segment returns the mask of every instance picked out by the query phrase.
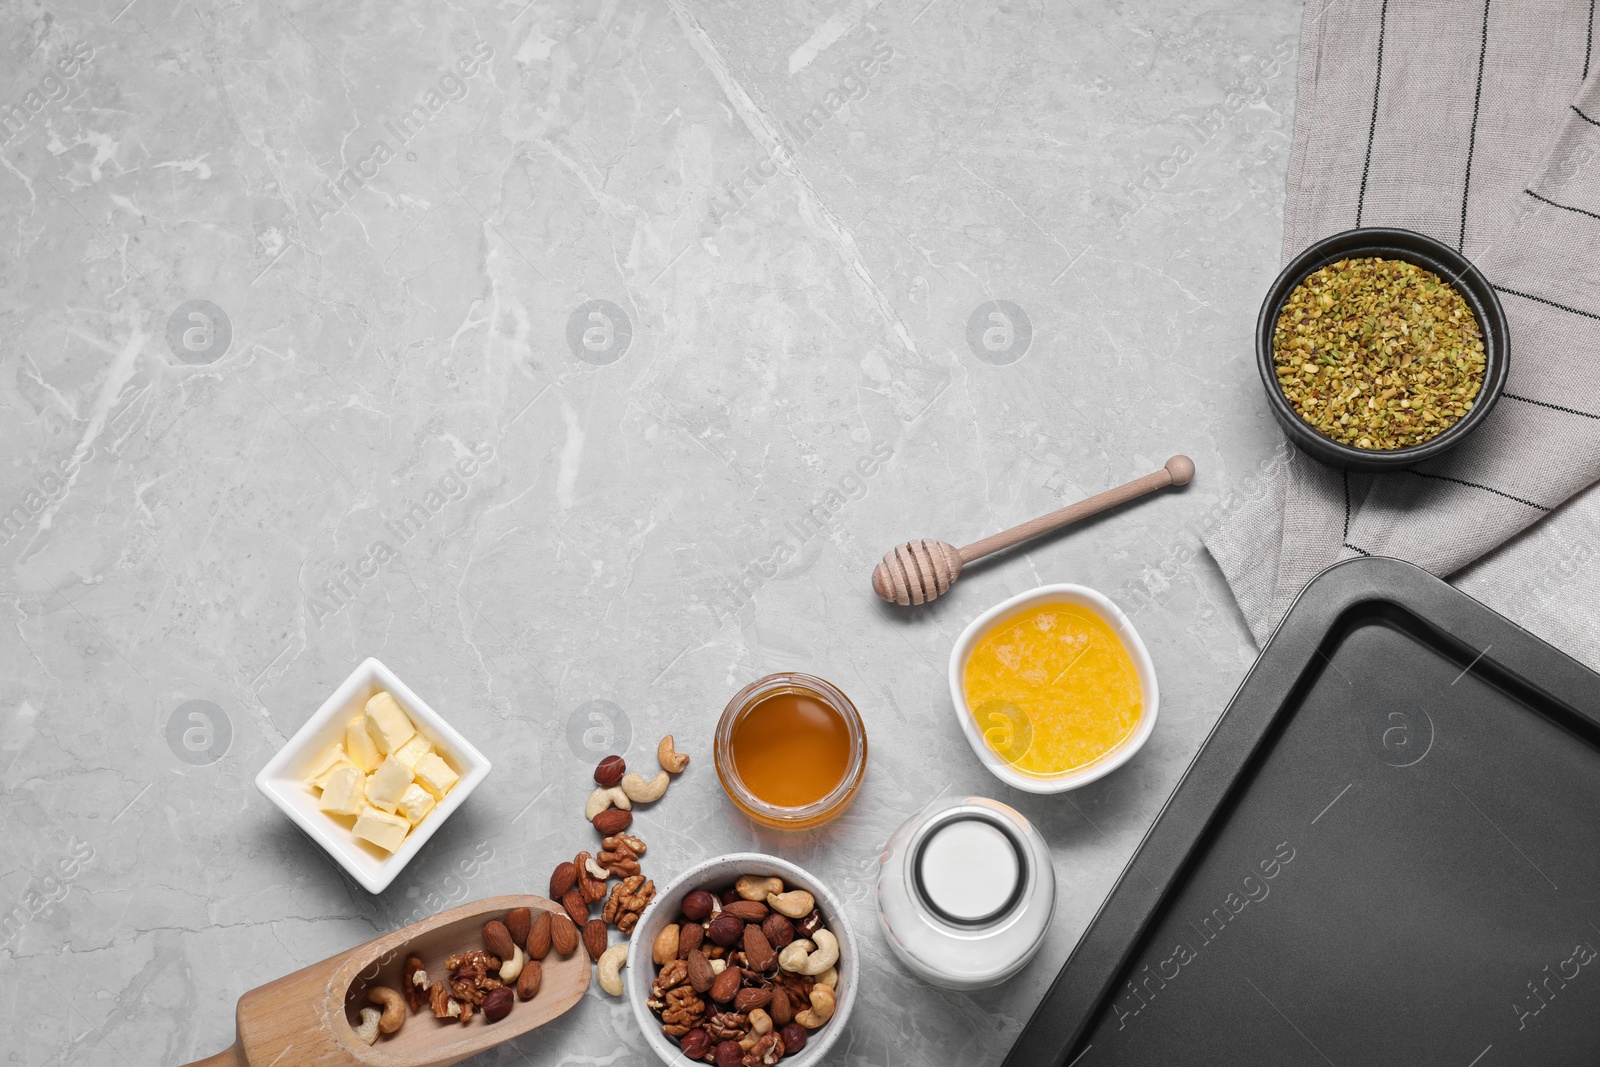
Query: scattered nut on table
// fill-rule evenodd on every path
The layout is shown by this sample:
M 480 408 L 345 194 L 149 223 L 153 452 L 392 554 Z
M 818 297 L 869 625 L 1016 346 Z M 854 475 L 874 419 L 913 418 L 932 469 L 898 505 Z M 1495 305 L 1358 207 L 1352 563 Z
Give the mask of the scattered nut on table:
M 653 779 L 647 780 L 641 775 L 632 771 L 621 780 L 620 789 L 634 803 L 649 803 L 659 800 L 665 793 L 669 784 L 669 774 L 664 770 L 659 772 Z
M 658 761 L 663 769 L 673 774 L 680 774 L 685 770 L 690 761 L 689 755 L 675 752 L 673 735 L 669 734 L 664 736 L 658 744 L 657 753 Z
M 606 949 L 599 958 L 597 969 L 598 982 L 603 990 L 611 996 L 622 996 L 624 986 L 619 971 L 625 965 L 628 954 L 628 944 L 619 944 Z

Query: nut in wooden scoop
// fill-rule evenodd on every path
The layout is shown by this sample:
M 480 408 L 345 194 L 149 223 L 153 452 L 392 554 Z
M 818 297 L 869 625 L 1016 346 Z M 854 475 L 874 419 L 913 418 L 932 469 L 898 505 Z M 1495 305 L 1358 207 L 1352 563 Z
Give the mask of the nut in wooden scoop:
M 907 542 L 889 551 L 875 568 L 872 577 L 873 590 L 883 600 L 905 606 L 924 604 L 947 592 L 960 575 L 965 564 L 1163 488 L 1190 482 L 1195 467 L 1189 458 L 1177 454 L 1158 471 L 958 549 L 944 542 L 925 539 Z

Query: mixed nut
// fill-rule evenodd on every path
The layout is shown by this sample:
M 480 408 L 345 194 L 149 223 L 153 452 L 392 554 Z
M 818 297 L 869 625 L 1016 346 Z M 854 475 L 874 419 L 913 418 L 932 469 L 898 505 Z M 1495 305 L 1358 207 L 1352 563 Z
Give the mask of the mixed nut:
M 624 992 L 620 972 L 627 959 L 627 944 L 609 945 L 609 932 L 612 927 L 626 939 L 656 892 L 655 882 L 642 875 L 640 859 L 646 853 L 645 841 L 628 832 L 633 823 L 633 805 L 653 803 L 665 795 L 672 776 L 686 769 L 691 757 L 675 750 L 673 735 L 665 735 L 658 744 L 657 757 L 662 769 L 649 779 L 629 770 L 622 755 L 608 755 L 599 762 L 592 775 L 597 786 L 586 802 L 584 815 L 601 835 L 599 853 L 579 852 L 572 861 L 559 863 L 550 876 L 549 897 L 563 906 L 568 930 L 580 932 L 588 954 L 597 962 L 597 982 L 608 995 L 619 996 Z M 593 906 L 600 905 L 600 917 L 591 916 Z
M 721 1067 L 768 1067 L 804 1049 L 812 1033 L 832 1019 L 837 1001 L 839 942 L 826 925 L 811 892 L 786 888 L 779 877 L 744 875 L 729 888 L 702 887 L 685 894 L 675 921 L 663 927 L 652 945 L 652 961 L 658 969 L 647 1002 L 668 1037 L 676 1040 L 685 1056 Z
M 483 947 L 451 955 L 444 962 L 444 977 L 430 981 L 425 962 L 417 955 L 409 955 L 402 965 L 401 992 L 382 985 L 368 987 L 367 996 L 377 1007 L 363 1008 L 356 1035 L 370 1045 L 381 1035 L 397 1032 L 410 1014 L 429 1008 L 436 1019 L 465 1023 L 480 1012 L 490 1024 L 509 1015 L 516 1001 L 532 1001 L 542 985 L 542 961 L 554 947 L 560 955 L 571 955 L 578 943 L 575 932 L 569 939 L 556 933 L 563 924 L 572 929 L 565 916 L 541 910 L 536 917 L 529 907 L 512 909 L 502 920 L 491 920 L 482 928 Z
M 658 801 L 667 791 L 671 776 L 686 769 L 691 757 L 676 751 L 672 734 L 662 738 L 656 751 L 662 770 L 650 779 L 628 771 L 621 755 L 606 756 L 595 769 L 596 789 L 587 802 L 585 816 L 601 834 L 598 854 L 583 851 L 554 867 L 549 884 L 549 899 L 560 904 L 562 911 L 515 909 L 483 926 L 483 946 L 447 957 L 444 977 L 430 981 L 424 962 L 418 956 L 408 956 L 402 970 L 402 991 L 374 985 L 366 993 L 374 1006 L 362 1008 L 356 1035 L 369 1045 L 401 1028 L 408 1014 L 430 1008 L 436 1019 L 464 1022 L 481 1013 L 490 1024 L 508 1016 L 517 1000 L 528 1001 L 537 996 L 542 980 L 542 961 L 552 952 L 569 957 L 581 943 L 597 967 L 597 982 L 609 996 L 623 995 L 620 971 L 627 961 L 628 944 L 609 945 L 611 928 L 627 938 L 656 893 L 655 883 L 641 874 L 641 859 L 647 852 L 646 842 L 630 832 L 633 805 Z M 599 917 L 590 913 L 598 905 Z

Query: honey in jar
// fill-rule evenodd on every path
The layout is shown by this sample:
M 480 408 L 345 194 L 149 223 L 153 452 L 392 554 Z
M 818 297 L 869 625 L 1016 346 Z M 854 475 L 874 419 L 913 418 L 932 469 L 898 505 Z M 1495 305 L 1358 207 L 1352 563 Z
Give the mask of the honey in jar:
M 716 738 L 716 759 L 719 776 L 731 799 L 752 819 L 777 828 L 803 828 L 819 825 L 837 816 L 852 800 L 864 772 L 866 752 L 865 732 L 858 713 L 842 692 L 822 679 L 802 674 L 775 674 L 751 683 L 731 700 L 719 723 Z

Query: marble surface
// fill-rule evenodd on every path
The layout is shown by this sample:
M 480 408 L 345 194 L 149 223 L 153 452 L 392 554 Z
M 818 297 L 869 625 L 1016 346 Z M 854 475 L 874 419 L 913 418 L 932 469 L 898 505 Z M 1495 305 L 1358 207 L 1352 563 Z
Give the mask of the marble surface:
M 841 893 L 864 940 L 862 999 L 833 1060 L 845 1064 L 998 1064 L 1252 660 L 1253 646 L 1198 537 L 1275 463 L 1276 435 L 1251 362 L 1250 327 L 1278 259 L 1300 13 L 1297 5 L 906 0 L 748 4 L 709 0 L 364 5 L 131 3 L 93 6 L 22 1 L 0 13 L 0 301 L 4 536 L 0 995 L 12 1006 L 8 1064 L 186 1063 L 229 1044 L 238 994 L 450 903 L 544 886 L 551 865 L 590 843 L 580 815 L 594 758 L 617 748 L 645 763 L 667 730 L 697 761 L 639 826 L 659 876 L 731 849 L 772 850 L 811 869 Z M 1115 775 L 1064 798 L 1024 796 L 992 779 L 967 748 L 949 703 L 945 661 L 960 627 L 998 600 L 1047 580 L 1091 584 L 1126 606 L 1155 658 L 1164 694 L 1151 744 Z M 495 760 L 494 773 L 381 897 L 359 889 L 255 791 L 252 777 L 361 659 L 376 655 Z M 877 856 L 890 831 L 935 795 L 1001 798 L 1034 820 L 1054 850 L 1060 905 L 1044 951 L 1009 985 L 969 996 L 922 986 L 888 957 L 871 903 Z M 706 745 L 724 701 L 750 679 L 786 668 L 831 678 L 862 708 L 874 748 L 860 800 L 830 829 L 790 836 L 756 830 L 722 798 Z M 912 613 L 878 604 L 866 580 L 879 553 L 911 535 L 964 542 L 1157 468 L 1174 451 L 1195 457 L 1196 483 L 969 573 L 944 601 Z M 643 1064 L 649 1056 L 626 1006 L 595 991 L 559 1022 L 474 1063 Z

